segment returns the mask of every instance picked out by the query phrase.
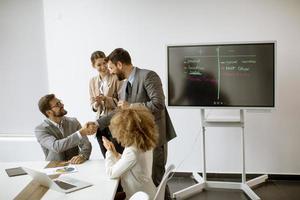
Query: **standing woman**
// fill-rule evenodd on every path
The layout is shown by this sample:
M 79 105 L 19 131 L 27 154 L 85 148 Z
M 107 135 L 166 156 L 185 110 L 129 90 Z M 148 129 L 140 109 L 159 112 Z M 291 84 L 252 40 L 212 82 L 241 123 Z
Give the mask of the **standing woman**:
M 96 114 L 97 119 L 102 116 L 107 114 L 114 110 L 117 106 L 118 99 L 118 91 L 121 85 L 116 76 L 109 73 L 105 59 L 105 54 L 101 51 L 96 51 L 92 53 L 90 60 L 94 69 L 98 70 L 98 75 L 94 77 L 90 80 L 89 86 L 90 102 L 92 109 Z M 102 136 L 104 136 L 113 142 L 118 152 L 121 153 L 123 152 L 123 149 L 112 137 L 108 127 L 100 131 L 98 128 L 97 132 L 96 137 L 103 155 L 105 158 L 106 149 L 103 145 Z

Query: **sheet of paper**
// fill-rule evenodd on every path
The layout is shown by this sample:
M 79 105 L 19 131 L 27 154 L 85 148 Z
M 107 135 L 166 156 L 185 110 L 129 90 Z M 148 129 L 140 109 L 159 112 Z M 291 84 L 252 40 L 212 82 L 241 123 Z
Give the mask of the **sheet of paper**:
M 43 172 L 47 174 L 48 175 L 60 174 L 64 174 L 78 172 L 78 171 L 75 165 L 69 165 L 67 166 L 58 167 L 52 168 L 47 168 L 43 169 Z

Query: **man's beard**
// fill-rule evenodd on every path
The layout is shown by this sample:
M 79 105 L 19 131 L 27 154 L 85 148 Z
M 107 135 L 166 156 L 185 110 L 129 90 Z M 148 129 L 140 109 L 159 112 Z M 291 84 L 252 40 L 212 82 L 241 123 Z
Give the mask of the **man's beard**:
M 124 72 L 120 71 L 122 70 L 117 69 L 117 72 L 115 73 L 117 76 L 119 81 L 121 81 L 125 79 L 125 75 Z
M 62 117 L 66 115 L 67 113 L 67 111 L 63 108 L 62 108 L 58 111 L 60 112 L 54 112 L 54 117 Z
M 116 74 L 117 76 L 119 81 L 121 81 L 125 79 L 125 76 L 123 72 L 121 71 L 120 71 Z

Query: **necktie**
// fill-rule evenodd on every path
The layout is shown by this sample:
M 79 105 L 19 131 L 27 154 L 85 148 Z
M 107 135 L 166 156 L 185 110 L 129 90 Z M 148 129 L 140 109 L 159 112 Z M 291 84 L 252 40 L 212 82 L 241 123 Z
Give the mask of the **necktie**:
M 62 121 L 59 125 L 59 127 L 58 127 L 63 137 L 64 137 L 64 131 Z
M 128 80 L 126 88 L 126 101 L 128 101 L 129 102 L 131 98 L 132 91 L 132 87 L 130 82 Z

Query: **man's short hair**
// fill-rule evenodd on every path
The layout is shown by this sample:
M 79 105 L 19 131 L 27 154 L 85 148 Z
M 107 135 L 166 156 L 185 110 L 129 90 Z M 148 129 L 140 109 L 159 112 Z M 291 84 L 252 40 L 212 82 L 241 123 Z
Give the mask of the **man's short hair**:
M 50 102 L 51 100 L 55 98 L 55 95 L 53 94 L 48 94 L 42 97 L 41 98 L 38 103 L 39 109 L 41 112 L 42 113 L 48 118 L 48 116 L 46 112 L 47 111 L 51 109 Z
M 121 48 L 116 48 L 118 49 L 113 50 L 106 59 L 107 62 L 110 61 L 114 64 L 116 65 L 118 61 L 122 63 L 122 64 L 131 65 L 132 63 L 131 64 L 131 59 L 130 55 L 125 49 Z

